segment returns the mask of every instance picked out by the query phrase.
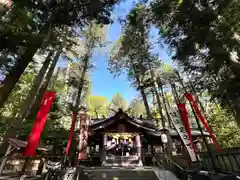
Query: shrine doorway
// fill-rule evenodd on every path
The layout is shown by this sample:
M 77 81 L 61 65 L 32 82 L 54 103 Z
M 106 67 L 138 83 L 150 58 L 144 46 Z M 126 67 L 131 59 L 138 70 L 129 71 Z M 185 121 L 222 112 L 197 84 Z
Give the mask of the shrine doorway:
M 142 160 L 141 159 L 141 146 L 140 135 L 136 133 L 107 133 L 104 135 L 105 153 L 105 160 L 103 164 L 103 165 L 116 166 L 123 166 L 138 165 L 136 164 L 141 165 Z
M 135 135 L 131 133 L 126 133 L 122 134 L 118 133 L 107 134 L 107 149 L 106 147 L 107 152 L 107 156 L 126 156 L 135 155 L 137 154 L 135 146 Z

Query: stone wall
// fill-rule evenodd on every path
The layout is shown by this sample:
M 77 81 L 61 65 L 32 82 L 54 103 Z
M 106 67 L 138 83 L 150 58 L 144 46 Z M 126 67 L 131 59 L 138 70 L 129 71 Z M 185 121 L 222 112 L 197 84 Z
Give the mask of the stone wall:
M 43 173 L 45 171 L 46 171 L 44 167 L 45 161 L 46 161 L 45 158 L 32 158 L 28 160 L 25 172 L 30 175 L 35 175 Z M 25 157 L 13 157 L 8 159 L 3 172 L 4 174 L 13 173 L 19 173 L 21 172 L 26 159 Z

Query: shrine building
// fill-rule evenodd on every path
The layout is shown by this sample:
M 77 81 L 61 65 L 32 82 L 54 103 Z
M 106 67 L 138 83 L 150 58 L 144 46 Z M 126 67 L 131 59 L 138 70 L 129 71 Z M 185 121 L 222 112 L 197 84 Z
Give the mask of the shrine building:
M 169 148 L 169 141 L 172 144 L 171 153 L 174 157 L 174 155 L 184 154 L 185 150 L 182 142 L 180 137 L 175 129 L 163 129 L 159 128 L 153 120 L 147 120 L 135 118 L 131 117 L 121 110 L 120 110 L 113 116 L 105 119 L 91 120 L 90 124 L 88 128 L 88 143 L 86 152 L 87 156 L 86 162 L 90 162 L 95 165 L 104 166 L 136 166 L 149 165 L 152 161 L 153 156 L 157 154 L 163 154 L 164 148 L 164 142 Z M 201 140 L 201 132 L 195 129 L 192 129 L 192 135 L 194 142 L 199 143 L 202 145 Z M 168 134 L 168 140 L 162 140 L 162 134 Z M 76 139 L 77 139 L 79 132 L 77 129 L 76 134 Z M 203 134 L 208 137 L 210 135 L 206 132 Z

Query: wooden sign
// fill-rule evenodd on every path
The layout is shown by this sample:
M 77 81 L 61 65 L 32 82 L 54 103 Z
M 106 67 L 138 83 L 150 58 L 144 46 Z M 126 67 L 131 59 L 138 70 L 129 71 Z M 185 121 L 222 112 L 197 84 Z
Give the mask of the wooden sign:
M 197 161 L 197 158 L 193 148 L 192 148 L 189 136 L 188 135 L 183 124 L 181 122 L 180 117 L 179 117 L 177 112 L 176 111 L 175 113 L 173 109 L 169 114 L 170 114 L 173 124 L 177 132 L 181 138 L 187 150 L 192 161 L 195 162 Z

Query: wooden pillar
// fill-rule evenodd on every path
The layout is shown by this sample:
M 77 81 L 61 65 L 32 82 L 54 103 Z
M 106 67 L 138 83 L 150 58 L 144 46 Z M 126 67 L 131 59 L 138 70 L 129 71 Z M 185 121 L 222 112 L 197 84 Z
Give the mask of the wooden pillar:
M 172 142 L 173 144 L 172 139 L 172 138 L 169 130 L 165 130 L 167 131 L 165 132 L 167 136 L 168 141 L 167 144 L 167 152 L 166 152 L 169 158 L 173 157 L 172 156 L 173 146 Z
M 0 167 L 0 175 L 1 175 L 3 171 L 7 161 L 8 157 L 11 152 L 12 146 L 13 145 L 9 144 L 8 148 L 4 156 L 3 158 L 2 156 L 2 161 Z
M 22 176 L 25 174 L 28 164 L 30 158 L 28 157 L 27 156 L 25 160 L 21 171 L 20 174 Z M 23 179 L 22 177 L 21 179 Z
M 153 144 L 151 142 L 151 154 L 154 155 L 155 155 L 154 148 Z
M 103 136 L 103 144 L 102 157 L 102 164 L 103 166 L 106 162 L 107 150 L 107 136 L 105 133 Z
M 206 143 L 203 141 L 203 137 L 200 137 L 200 143 L 202 147 L 202 151 L 207 151 L 207 147 L 208 143 Z M 206 140 L 206 142 L 207 142 L 207 141 Z
M 141 142 L 141 138 L 139 134 L 137 135 L 136 136 L 136 141 L 137 155 L 139 159 L 139 166 L 142 166 L 142 153 L 141 149 L 142 147 Z

